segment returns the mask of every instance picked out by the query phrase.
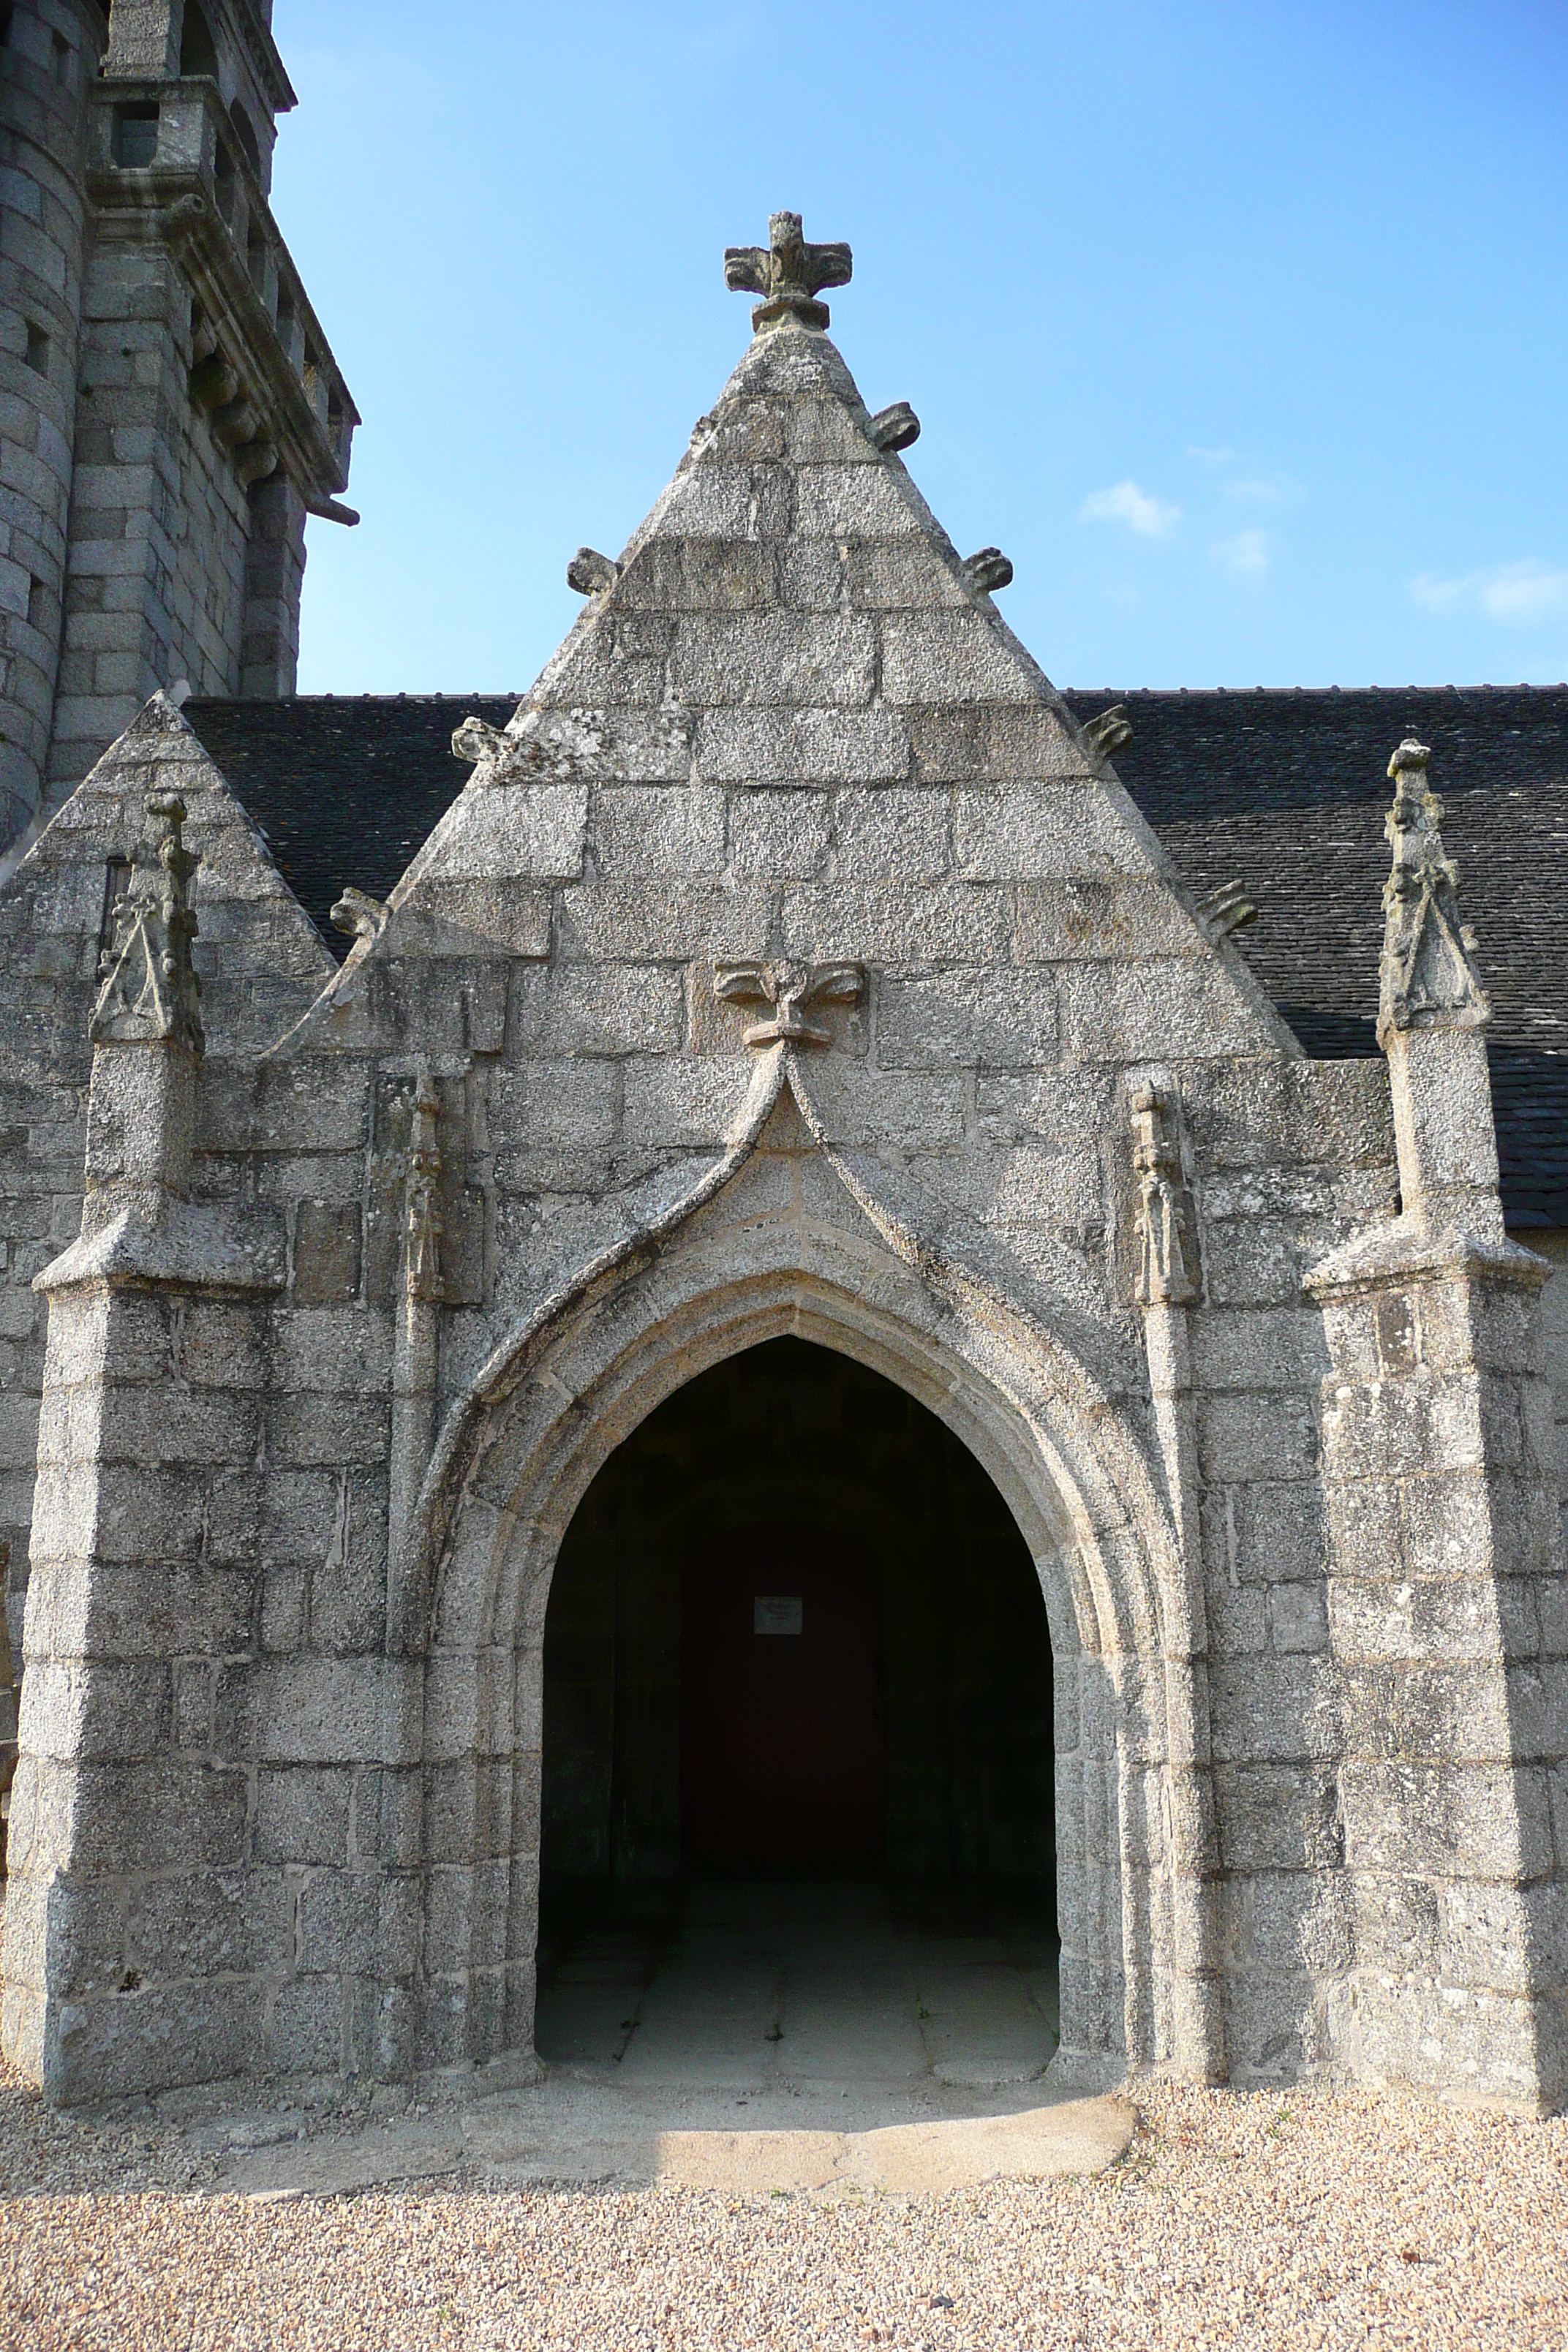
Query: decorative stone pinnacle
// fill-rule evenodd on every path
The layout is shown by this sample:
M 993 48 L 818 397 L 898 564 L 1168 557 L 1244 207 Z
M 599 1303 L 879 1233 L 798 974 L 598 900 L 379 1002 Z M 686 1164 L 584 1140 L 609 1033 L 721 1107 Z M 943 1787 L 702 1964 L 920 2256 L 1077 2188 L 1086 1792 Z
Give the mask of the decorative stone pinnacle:
M 1458 919 L 1458 870 L 1446 854 L 1439 829 L 1444 807 L 1427 782 L 1428 748 L 1409 738 L 1394 751 L 1387 772 L 1396 789 L 1384 828 L 1393 852 L 1392 868 L 1382 896 L 1385 924 L 1380 967 L 1379 1042 L 1386 1052 L 1395 1034 L 1420 1027 L 1474 1028 L 1489 1020 L 1489 1005 L 1471 958 L 1475 935 Z
M 189 904 L 188 886 L 200 860 L 184 847 L 182 827 L 187 814 L 184 803 L 171 793 L 152 793 L 143 803 L 153 830 L 132 853 L 130 885 L 114 907 L 114 939 L 100 959 L 100 991 L 89 1028 L 93 1045 L 176 1042 L 198 1058 L 205 1048 L 198 1007 L 199 982 L 192 962 L 191 945 L 199 927 Z
M 743 1034 L 746 1045 L 761 1047 L 781 1042 L 823 1045 L 831 1042 L 829 1031 L 805 1019 L 807 1010 L 829 1003 L 858 1003 L 865 988 L 865 968 L 856 963 L 813 965 L 786 961 L 748 962 L 717 968 L 714 978 L 715 994 L 725 1000 L 773 1006 L 773 1016 L 748 1027 Z
M 760 334 L 789 319 L 815 330 L 826 330 L 829 320 L 828 306 L 814 299 L 822 288 L 847 285 L 852 275 L 852 251 L 847 243 L 815 245 L 803 240 L 801 215 L 782 211 L 770 215 L 770 247 L 726 248 L 725 282 L 730 290 L 749 290 L 764 298 L 752 310 L 753 331 Z

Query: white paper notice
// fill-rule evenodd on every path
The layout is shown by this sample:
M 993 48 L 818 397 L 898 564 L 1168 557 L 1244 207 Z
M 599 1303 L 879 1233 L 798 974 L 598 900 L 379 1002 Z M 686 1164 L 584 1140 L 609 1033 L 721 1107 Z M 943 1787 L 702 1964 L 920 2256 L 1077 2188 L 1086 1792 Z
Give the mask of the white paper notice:
M 754 1633 L 758 1635 L 801 1635 L 803 1632 L 803 1600 L 801 1596 L 758 1595 L 754 1597 Z

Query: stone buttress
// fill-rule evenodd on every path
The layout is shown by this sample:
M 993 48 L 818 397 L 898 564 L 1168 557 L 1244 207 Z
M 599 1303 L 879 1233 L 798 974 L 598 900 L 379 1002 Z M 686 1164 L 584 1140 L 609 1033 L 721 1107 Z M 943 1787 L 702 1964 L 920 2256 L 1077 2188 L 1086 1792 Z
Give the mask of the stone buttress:
M 782 214 L 726 275 L 758 296 L 752 345 L 620 559 L 578 551 L 582 616 L 507 728 L 458 730 L 474 774 L 384 904 L 345 882 L 336 915 L 355 944 L 310 1006 L 221 1058 L 98 1013 L 82 1235 L 41 1278 L 50 1302 L 7 1975 L 7 2047 L 62 2100 L 232 2075 L 406 2081 L 432 2069 L 525 2077 L 532 2062 L 544 1614 L 559 1541 L 595 1471 L 663 1395 L 734 1349 L 791 1329 L 883 1369 L 945 1418 L 1001 1489 L 1037 1562 L 1053 1648 L 1064 2084 L 1154 2067 L 1243 2083 L 1352 2074 L 1538 2108 L 1560 2095 L 1552 2024 L 1562 1982 L 1561 1613 L 1526 1335 L 1534 1265 L 1500 1240 L 1481 1045 L 1453 979 L 1467 954 L 1409 782 L 1400 786 L 1387 1065 L 1308 1060 L 1214 915 L 1192 904 L 1114 773 L 1121 713 L 1081 730 L 996 610 L 1012 569 L 996 548 L 958 554 L 902 462 L 920 428 L 907 403 L 868 412 L 825 327 L 850 257 Z M 134 1167 L 107 1107 L 146 1103 Z
M 1328 1619 L 1340 1682 L 1339 1818 L 1357 1965 L 1335 1995 L 1335 2042 L 1347 2065 L 1371 2080 L 1413 2082 L 1530 2109 L 1559 2105 L 1568 2086 L 1568 1970 L 1564 1970 L 1563 1756 L 1568 1723 L 1562 1530 L 1555 1486 L 1553 1412 L 1532 1325 L 1550 1265 L 1504 1237 L 1484 1032 L 1489 1009 L 1457 911 L 1457 873 L 1444 853 L 1426 747 L 1407 740 L 1395 752 L 1378 1035 L 1389 1060 L 1403 1212 L 1311 1269 L 1307 1287 L 1322 1304 L 1333 1364 L 1323 1389 L 1324 1479 L 1331 1519 Z

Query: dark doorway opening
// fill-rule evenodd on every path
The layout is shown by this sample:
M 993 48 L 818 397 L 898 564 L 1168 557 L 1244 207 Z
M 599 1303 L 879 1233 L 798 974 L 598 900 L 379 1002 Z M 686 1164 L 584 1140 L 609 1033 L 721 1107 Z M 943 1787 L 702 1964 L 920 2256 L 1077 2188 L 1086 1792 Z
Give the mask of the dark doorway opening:
M 885 1782 L 883 1596 L 877 1563 L 868 1551 L 825 1529 L 784 1531 L 763 1521 L 695 1552 L 681 1579 L 681 1852 L 684 1875 L 710 1876 L 778 1871 L 819 1875 L 881 1874 L 885 1850 Z
M 971 1454 L 937 1418 L 887 1379 L 831 1350 L 787 1337 L 731 1358 L 669 1396 L 606 1463 L 572 1520 L 554 1573 L 544 1640 L 541 1988 L 567 1977 L 625 1985 L 630 2032 L 634 1984 L 646 1983 L 697 1900 L 705 1918 L 731 1913 L 769 1884 L 768 1917 L 876 1916 L 896 1931 L 1025 1940 L 1033 1966 L 1055 1941 L 1052 1661 L 1044 1604 L 1034 1564 L 1004 1500 Z

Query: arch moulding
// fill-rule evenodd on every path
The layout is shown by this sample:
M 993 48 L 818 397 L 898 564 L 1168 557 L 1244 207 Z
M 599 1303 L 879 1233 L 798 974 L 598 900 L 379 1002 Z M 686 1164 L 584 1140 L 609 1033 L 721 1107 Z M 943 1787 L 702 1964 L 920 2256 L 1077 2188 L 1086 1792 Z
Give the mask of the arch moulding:
M 505 1339 L 448 1413 L 416 1512 L 394 1550 L 387 1646 L 423 1660 L 423 1702 L 389 1752 L 393 1865 L 419 1923 L 406 1979 L 385 1989 L 379 2064 L 388 2074 L 531 2055 L 537 1923 L 544 1622 L 553 1565 L 574 1510 L 613 1450 L 672 1391 L 723 1359 L 787 1332 L 838 1350 L 885 1375 L 946 1422 L 993 1478 L 1016 1517 L 1041 1577 L 1056 1665 L 1056 1738 L 1063 2074 L 1087 2084 L 1159 2063 L 1209 2082 L 1224 2075 L 1215 1917 L 1215 1863 L 1202 1628 L 1167 1502 L 1138 1428 L 1059 1338 L 868 1195 L 863 1175 L 827 1147 L 795 1070 L 780 1051 L 764 1058 L 738 1141 L 678 1203 L 589 1263 Z M 787 1076 L 804 1118 L 778 1101 Z

